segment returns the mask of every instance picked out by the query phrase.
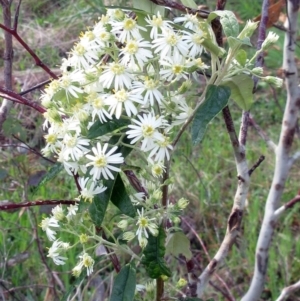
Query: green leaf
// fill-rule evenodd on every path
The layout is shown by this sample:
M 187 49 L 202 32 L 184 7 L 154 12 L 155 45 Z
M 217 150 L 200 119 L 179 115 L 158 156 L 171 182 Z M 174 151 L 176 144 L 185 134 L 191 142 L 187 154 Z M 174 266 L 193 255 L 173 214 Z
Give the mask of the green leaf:
M 128 265 L 124 266 L 116 277 L 113 285 L 111 297 L 110 295 L 110 301 L 133 301 L 136 287 L 136 271 L 131 265 Z
M 107 208 L 113 189 L 115 182 L 115 180 L 103 180 L 103 185 L 108 188 L 107 189 L 101 193 L 97 195 L 95 195 L 92 203 L 89 208 L 89 210 L 90 216 L 94 224 L 98 227 L 100 227 L 104 218 Z
M 247 59 L 247 54 L 245 50 L 241 49 L 240 49 L 235 56 L 235 58 L 237 61 L 241 66 L 245 66 Z
M 133 6 L 136 10 L 137 9 L 141 10 L 150 14 L 155 14 L 159 11 L 162 17 L 163 15 L 164 17 L 165 8 L 162 6 L 157 5 L 154 3 L 148 0 L 133 0 Z
M 189 240 L 183 232 L 173 232 L 175 233 L 170 233 L 167 238 L 166 245 L 166 254 L 169 255 L 169 254 L 177 257 L 181 254 L 185 256 L 188 260 L 192 258 L 192 254 L 190 250 L 190 242 Z
M 136 211 L 126 190 L 122 179 L 119 173 L 116 178 L 111 196 L 111 202 L 124 214 L 133 218 L 136 214 Z
M 133 148 L 122 145 L 120 145 L 117 150 L 117 152 L 123 153 L 122 154 L 124 158 L 128 156 L 129 154 L 133 149 Z M 112 136 L 108 142 L 110 145 L 114 145 L 118 143 L 120 138 L 119 136 Z M 131 140 L 126 137 L 128 136 L 124 136 L 121 142 L 126 144 L 130 144 Z
M 162 226 L 159 229 L 158 237 L 153 236 L 150 232 L 149 234 L 148 243 L 143 252 L 144 256 L 142 260 L 142 263 L 145 267 L 148 274 L 150 278 L 156 279 L 163 275 L 170 277 L 171 273 L 170 269 L 166 265 L 164 259 L 165 249 L 165 245 L 164 247 L 166 235 Z
M 192 0 L 181 0 L 182 4 L 186 6 L 194 9 L 198 9 L 198 7 L 196 3 Z
M 249 110 L 253 102 L 253 88 L 254 84 L 252 78 L 248 75 L 244 74 L 240 74 L 233 77 L 228 81 L 221 82 L 223 86 L 224 85 L 230 88 L 231 92 L 231 94 L 230 98 L 232 98 L 242 110 Z
M 51 180 L 57 176 L 64 168 L 62 164 L 57 162 L 57 163 L 54 164 L 47 173 L 43 176 L 38 184 L 33 190 L 33 194 L 34 193 L 38 190 L 39 187 L 43 186 L 43 185 Z
M 112 119 L 114 120 L 109 120 L 109 121 L 105 123 L 101 123 L 100 120 L 97 120 L 92 126 L 89 130 L 88 133 L 87 137 L 88 139 L 92 139 L 105 135 L 130 124 L 130 121 L 127 119 Z
M 227 105 L 230 94 L 230 89 L 227 87 L 221 86 L 210 85 L 207 90 L 204 101 L 197 110 L 193 121 L 192 128 L 192 140 L 194 145 L 198 143 L 203 139 L 207 125 L 223 108 Z
M 225 10 L 223 11 L 215 11 L 210 13 L 208 17 L 208 22 L 212 21 L 214 19 L 218 16 L 220 17 L 220 21 L 225 34 L 228 37 L 237 37 L 239 33 L 239 25 L 237 20 L 233 12 Z
M 228 37 L 228 39 L 227 40 L 230 47 L 230 48 L 235 49 L 236 49 L 242 46 L 242 45 L 246 45 L 251 47 L 252 45 L 249 38 L 247 37 L 246 37 L 242 39 L 237 38 L 233 37 Z

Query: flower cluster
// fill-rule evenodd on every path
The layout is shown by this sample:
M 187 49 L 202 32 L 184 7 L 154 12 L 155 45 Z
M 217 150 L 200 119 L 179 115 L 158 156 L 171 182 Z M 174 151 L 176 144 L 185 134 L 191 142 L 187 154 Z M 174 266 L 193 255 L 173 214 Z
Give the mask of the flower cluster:
M 238 51 L 244 41 L 256 28 L 256 23 L 249 22 L 228 52 L 227 58 L 221 61 L 217 57 L 225 55 L 225 50 L 218 47 L 209 24 L 194 15 L 186 14 L 173 20 L 164 20 L 160 14 L 142 17 L 128 11 L 117 9 L 107 11 L 93 27 L 82 33 L 79 40 L 61 66 L 62 76 L 49 84 L 41 98 L 42 103 L 47 109 L 44 126 L 47 131 L 45 138 L 47 143 L 42 152 L 46 155 L 54 154 L 70 175 L 76 175 L 80 189 L 79 200 L 93 203 L 94 197 L 109 189 L 105 182 L 116 180 L 124 165 L 126 156 L 132 151 L 139 154 L 143 162 L 148 162 L 147 167 L 156 182 L 165 172 L 174 147 L 172 141 L 179 128 L 190 122 L 196 110 L 205 98 L 205 92 L 199 98 L 199 87 L 205 80 L 207 84 L 222 84 L 240 73 L 259 75 L 261 70 L 253 69 L 252 60 L 238 60 Z M 123 230 L 122 238 L 128 241 L 136 238 L 142 248 L 147 246 L 149 235 L 156 235 L 163 218 L 178 225 L 180 212 L 188 205 L 188 201 L 182 198 L 175 204 L 162 205 L 161 184 L 166 185 L 170 183 L 160 183 L 151 191 L 148 186 L 148 196 L 142 193 L 132 196 L 132 203 L 137 213 L 132 222 L 127 216 L 116 224 Z M 62 255 L 71 245 L 55 238 L 57 233 L 63 223 L 70 233 L 73 219 L 82 222 L 77 205 L 70 205 L 66 214 L 60 205 L 53 209 L 52 216 L 45 219 L 40 223 L 49 240 L 54 242 L 47 255 L 58 265 L 65 263 L 66 258 Z M 84 247 L 79 262 L 72 270 L 77 277 L 85 266 L 88 275 L 92 273 L 94 261 Z M 85 224 L 85 233 L 77 234 L 78 242 L 84 245 L 95 233 Z M 206 78 L 205 70 L 210 68 L 202 61 L 201 56 L 204 51 L 211 53 L 211 77 Z M 272 34 L 268 41 L 268 45 L 277 39 Z M 203 80 L 199 81 L 199 74 L 203 74 Z M 270 83 L 274 78 L 266 78 Z
M 114 172 L 120 172 L 120 165 L 125 161 L 122 153 L 118 152 L 118 146 L 122 145 L 122 138 L 111 146 L 109 138 L 113 135 L 126 136 L 132 148 L 138 149 L 145 154 L 150 164 L 163 167 L 165 159 L 169 160 L 173 148 L 170 139 L 174 127 L 185 122 L 192 112 L 185 96 L 178 89 L 182 82 L 192 80 L 197 70 L 208 68 L 203 62 L 199 69 L 199 58 L 203 50 L 202 41 L 210 36 L 200 19 L 190 15 L 166 22 L 159 13 L 145 18 L 147 26 L 140 26 L 138 18 L 127 11 L 117 10 L 108 10 L 107 14 L 101 17 L 94 27 L 82 34 L 79 41 L 72 50 L 68 58 L 63 61 L 62 67 L 63 75 L 57 80 L 53 80 L 42 95 L 42 104 L 47 108 L 45 126 L 48 130 L 46 137 L 47 145 L 43 150 L 45 154 L 55 153 L 59 161 L 63 163 L 68 173 L 79 173 L 85 177 L 80 183 L 83 191 L 81 196 L 88 201 L 105 187 L 101 187 L 101 179 L 114 179 Z M 93 139 L 89 139 L 89 131 L 95 123 L 102 126 L 115 120 L 130 120 L 126 128 L 117 129 L 110 135 L 102 135 Z M 174 29 L 179 21 L 187 29 Z

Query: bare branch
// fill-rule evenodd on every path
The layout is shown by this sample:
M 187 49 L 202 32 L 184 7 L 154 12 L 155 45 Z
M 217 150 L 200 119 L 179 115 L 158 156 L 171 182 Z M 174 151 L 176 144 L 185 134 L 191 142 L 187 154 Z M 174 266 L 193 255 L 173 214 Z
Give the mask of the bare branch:
M 277 147 L 276 145 L 268 136 L 255 121 L 251 115 L 249 121 L 250 121 L 250 125 L 254 127 L 262 139 L 266 142 L 267 146 L 275 152 Z
M 265 156 L 262 155 L 258 160 L 252 167 L 248 172 L 250 177 L 251 175 L 257 167 L 259 167 L 260 164 L 264 161 L 265 157 Z
M 35 61 L 36 65 L 40 67 L 48 73 L 52 78 L 56 79 L 58 78 L 56 74 L 49 69 L 47 65 L 45 65 L 32 49 L 29 46 L 19 35 L 16 29 L 12 29 L 11 26 L 4 25 L 0 23 L 0 28 L 1 28 L 11 35 L 23 46 L 32 57 Z
M 183 4 L 180 3 L 172 0 L 148 0 L 158 5 L 170 8 L 176 9 L 185 13 L 187 12 L 190 14 L 196 14 L 200 16 L 202 18 L 207 18 L 209 14 L 209 12 L 208 11 L 199 9 L 200 10 L 193 9 L 183 5 Z
M 10 89 L 12 89 L 12 66 L 13 54 L 12 37 L 9 33 L 5 32 L 4 34 L 5 44 L 5 49 L 3 58 L 4 60 L 4 80 L 5 88 Z M 7 99 L 3 99 L 3 101 L 0 108 L 0 131 L 2 130 L 2 126 L 6 119 L 9 112 L 13 105 L 13 104 L 14 103 Z M 3 18 L 5 26 L 11 27 L 11 3 L 3 1 L 1 3 L 3 10 Z
M 41 106 L 41 105 L 22 96 L 21 95 L 14 92 L 9 89 L 1 88 L 0 86 L 0 96 L 9 99 L 10 101 L 19 103 L 30 107 L 36 110 L 41 113 L 45 113 L 46 111 L 46 109 Z M 1 119 L 1 110 L 0 112 L 0 121 Z
M 36 206 L 53 205 L 60 205 L 58 204 L 67 205 L 73 205 L 78 204 L 78 201 L 72 200 L 36 200 L 38 201 L 26 202 L 20 203 L 6 202 L 3 204 L 0 203 L 0 211 L 16 210 L 17 209 L 23 208 Z
M 297 195 L 297 196 L 286 203 L 282 206 L 277 209 L 274 213 L 274 214 L 277 219 L 288 209 L 292 208 L 296 203 L 300 202 L 300 195 Z
M 286 299 L 289 295 L 295 291 L 300 289 L 300 281 L 299 281 L 295 283 L 294 284 L 284 288 L 281 293 L 279 297 L 275 300 L 278 301 L 282 301 L 286 300 Z
M 264 287 L 265 277 L 267 272 L 268 262 L 268 256 L 275 225 L 280 214 L 275 214 L 276 210 L 280 205 L 281 198 L 287 177 L 290 169 L 289 156 L 294 139 L 295 129 L 297 125 L 297 118 L 300 107 L 300 95 L 298 85 L 298 78 L 297 65 L 295 59 L 295 45 L 297 29 L 297 18 L 299 6 L 299 1 L 287 0 L 287 12 L 288 17 L 285 25 L 288 30 L 285 35 L 284 53 L 283 64 L 283 69 L 286 77 L 285 81 L 287 92 L 287 100 L 284 114 L 282 124 L 280 137 L 278 145 L 276 149 L 276 162 L 274 175 L 272 183 L 266 203 L 265 213 L 256 248 L 255 265 L 254 273 L 250 287 L 248 291 L 242 299 L 242 301 L 255 301 L 259 299 Z

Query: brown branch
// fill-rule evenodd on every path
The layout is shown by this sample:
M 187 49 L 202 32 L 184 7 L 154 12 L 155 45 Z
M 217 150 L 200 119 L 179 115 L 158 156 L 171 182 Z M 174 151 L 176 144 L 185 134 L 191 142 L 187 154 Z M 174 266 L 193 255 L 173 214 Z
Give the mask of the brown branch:
M 14 203 L 10 203 L 0 204 L 0 211 L 16 210 L 17 209 L 23 208 L 36 206 L 51 205 L 57 205 L 61 204 L 66 205 L 73 205 L 78 204 L 78 201 L 72 200 L 39 200 L 30 202 Z
M 12 69 L 13 53 L 12 36 L 6 32 L 4 32 L 4 53 L 3 57 L 4 63 L 4 84 L 6 89 L 12 89 L 13 82 L 12 79 Z M 8 100 L 9 99 L 4 99 L 0 107 L 0 130 L 2 130 L 2 126 L 6 119 L 14 103 Z M 3 18 L 5 26 L 11 26 L 11 2 L 5 1 L 1 1 L 3 12 Z
M 33 213 L 34 222 L 35 226 L 34 230 L 34 234 L 35 240 L 37 244 L 41 260 L 47 271 L 48 277 L 48 281 L 50 284 L 49 289 L 55 300 L 58 300 L 58 295 L 55 286 L 55 278 L 52 271 L 47 263 L 47 260 L 45 256 L 41 241 L 39 237 L 38 230 L 38 225 L 37 220 L 35 215 Z
M 43 114 L 44 113 L 46 112 L 46 109 L 37 103 L 26 98 L 14 92 L 9 89 L 1 88 L 0 86 L 0 96 L 8 99 L 14 102 L 16 102 L 30 107 Z
M 209 12 L 205 10 L 199 9 L 193 9 L 182 4 L 178 2 L 176 2 L 172 0 L 149 0 L 149 1 L 154 3 L 157 5 L 175 9 L 185 13 L 193 14 L 197 14 L 199 17 L 203 18 L 207 18 L 209 14 Z
M 13 36 L 26 50 L 31 56 L 34 60 L 36 65 L 40 67 L 46 72 L 53 78 L 56 79 L 58 78 L 55 73 L 50 70 L 47 65 L 44 64 L 41 60 L 36 54 L 28 45 L 19 35 L 16 28 L 10 28 L 10 26 L 6 26 L 0 23 L 0 28 L 1 28 L 6 32 Z
M 266 156 L 261 155 L 257 162 L 251 167 L 251 170 L 250 168 L 248 172 L 249 174 L 250 177 L 251 175 L 257 167 L 259 167 L 260 164 L 264 161 L 265 157 Z

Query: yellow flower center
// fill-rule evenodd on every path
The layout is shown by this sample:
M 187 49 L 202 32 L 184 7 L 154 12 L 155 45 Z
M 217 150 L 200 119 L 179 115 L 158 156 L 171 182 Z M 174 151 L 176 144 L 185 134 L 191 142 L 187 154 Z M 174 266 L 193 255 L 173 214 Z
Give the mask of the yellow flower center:
M 106 157 L 102 155 L 102 156 L 99 157 L 95 160 L 94 165 L 97 167 L 101 167 L 99 168 L 104 167 L 107 165 L 107 161 Z
M 65 141 L 67 147 L 72 148 L 76 146 L 77 142 L 77 138 L 75 137 L 71 137 Z
M 70 86 L 71 82 L 68 78 L 63 78 L 61 81 L 61 87 L 64 88 L 68 88 Z
M 144 217 L 141 217 L 139 220 L 139 226 L 143 228 L 146 228 L 147 227 L 149 223 L 148 224 L 148 219 Z
M 49 134 L 45 136 L 46 142 L 50 144 L 54 144 L 57 140 L 57 135 L 53 134 Z
M 99 36 L 100 40 L 104 41 L 108 41 L 110 37 L 110 34 L 108 32 L 104 31 L 100 33 Z
M 114 64 L 113 62 L 110 66 L 110 70 L 116 75 L 119 75 L 124 73 L 125 67 L 119 64 L 114 62 Z
M 104 104 L 102 98 L 98 97 L 97 98 L 93 100 L 92 104 L 95 109 L 100 109 L 102 108 Z
M 129 53 L 130 54 L 135 54 L 138 50 L 139 49 L 138 45 L 136 41 L 129 41 L 126 46 L 125 49 L 125 51 Z
M 178 65 L 174 65 L 172 68 L 172 70 L 174 74 L 178 74 L 182 73 L 183 69 L 182 66 Z
M 193 44 L 194 42 L 195 44 L 200 45 L 203 41 L 203 36 L 202 36 L 198 34 L 193 34 L 192 37 Z
M 92 31 L 89 31 L 85 32 L 84 36 L 88 38 L 89 40 L 90 41 L 94 39 L 95 37 L 94 33 Z
M 170 145 L 170 138 L 165 136 L 164 135 L 164 140 L 162 141 L 157 141 L 157 144 L 161 147 L 168 147 L 166 146 Z
M 125 19 L 123 23 L 124 27 L 124 28 L 126 31 L 130 31 L 135 28 L 136 24 L 136 21 L 132 19 Z
M 85 54 L 86 50 L 83 45 L 79 44 L 78 44 L 74 47 L 74 51 L 77 55 L 81 56 Z
M 161 27 L 163 23 L 163 21 L 160 15 L 159 17 L 153 16 L 152 23 L 152 25 L 157 27 Z
M 144 137 L 151 137 L 153 134 L 155 130 L 151 125 L 142 125 L 142 132 Z
M 93 260 L 90 256 L 86 255 L 88 256 L 84 256 L 83 261 L 82 259 L 83 264 L 85 267 L 89 267 L 93 265 L 94 261 Z
M 167 39 L 167 43 L 172 46 L 175 46 L 176 45 L 178 41 L 176 36 L 173 34 L 169 34 L 171 35 L 168 35 Z
M 161 166 L 160 165 L 157 165 L 153 166 L 152 170 L 153 174 L 157 175 L 158 176 L 162 175 L 163 170 Z
M 117 91 L 115 94 L 116 99 L 120 102 L 125 102 L 127 100 L 128 96 L 127 92 L 124 89 Z
M 158 83 L 158 82 L 152 79 L 146 79 L 144 83 L 147 90 L 152 90 L 156 88 Z

